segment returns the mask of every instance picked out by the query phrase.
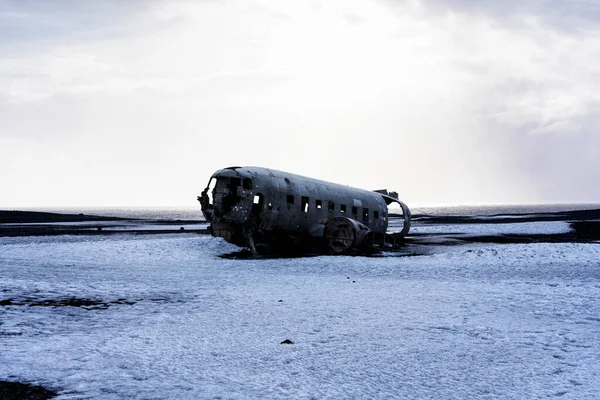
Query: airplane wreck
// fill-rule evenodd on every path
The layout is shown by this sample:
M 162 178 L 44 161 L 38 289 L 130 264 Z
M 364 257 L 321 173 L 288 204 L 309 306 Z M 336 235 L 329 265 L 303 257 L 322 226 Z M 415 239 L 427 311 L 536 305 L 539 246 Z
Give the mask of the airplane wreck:
M 222 238 L 231 243 L 251 250 L 254 255 L 316 252 L 328 254 L 352 254 L 371 253 L 398 247 L 410 229 L 411 215 L 409 208 L 398 199 L 397 193 L 384 190 L 369 191 L 261 167 L 229 167 L 216 171 L 211 177 L 207 186 L 198 198 L 205 218 L 210 223 L 209 230 L 213 236 Z M 395 234 L 387 232 L 389 216 L 387 206 L 396 202 L 402 211 L 403 229 Z

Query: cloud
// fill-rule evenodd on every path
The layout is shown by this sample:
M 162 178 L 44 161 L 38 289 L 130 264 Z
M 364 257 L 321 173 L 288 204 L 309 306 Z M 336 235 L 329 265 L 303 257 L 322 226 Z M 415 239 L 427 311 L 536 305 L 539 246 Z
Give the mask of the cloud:
M 110 200 L 111 185 L 124 190 L 139 182 L 139 198 L 129 188 L 128 203 L 153 198 L 152 177 L 161 177 L 164 202 L 179 203 L 195 197 L 192 182 L 226 164 L 264 165 L 363 187 L 400 189 L 408 202 L 484 202 L 569 201 L 597 199 L 598 192 L 590 186 L 600 162 L 592 148 L 599 148 L 597 111 L 600 89 L 600 24 L 596 24 L 592 5 L 579 1 L 570 15 L 562 6 L 549 2 L 501 3 L 416 1 L 398 2 L 354 0 L 311 4 L 303 2 L 204 2 L 178 1 L 57 3 L 53 8 L 42 2 L 8 2 L 0 14 L 0 25 L 16 27 L 15 33 L 0 43 L 0 118 L 3 122 L 0 139 L 10 143 L 11 153 L 23 153 L 43 142 L 48 151 L 62 154 L 62 162 L 37 151 L 31 162 L 71 177 L 102 176 L 102 203 Z M 12 156 L 13 163 L 0 165 L 0 178 L 12 174 L 14 188 L 23 180 L 39 179 Z M 567 21 L 556 20 L 559 11 L 568 16 Z
M 435 0 L 421 0 L 421 5 L 439 12 L 458 13 L 468 16 L 473 19 L 483 17 L 495 20 L 499 23 L 513 28 L 535 22 L 566 33 L 587 34 L 589 29 L 596 30 L 600 19 L 600 6 L 596 1 L 582 0 L 565 1 L 557 0 L 530 0 L 526 1 L 514 0 L 494 0 L 488 1 L 466 0 L 451 0 L 447 1 Z

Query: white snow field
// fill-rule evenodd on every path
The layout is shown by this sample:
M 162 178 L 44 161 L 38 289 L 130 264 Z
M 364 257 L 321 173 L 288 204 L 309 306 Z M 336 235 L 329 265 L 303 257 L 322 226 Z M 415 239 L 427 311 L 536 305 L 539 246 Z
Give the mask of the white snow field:
M 547 235 L 552 234 L 566 233 L 572 230 L 569 223 L 565 221 L 539 221 L 537 222 L 522 222 L 508 223 L 486 224 L 477 223 L 473 224 L 439 224 L 423 224 L 414 226 L 410 230 L 410 234 L 455 234 L 478 235 L 491 235 L 514 234 L 524 235 L 539 234 Z
M 0 238 L 0 301 L 5 301 L 0 308 L 0 379 L 38 384 L 59 391 L 58 399 L 512 399 L 600 399 L 600 245 L 594 244 L 469 245 L 437 248 L 434 255 L 407 257 L 313 257 L 289 259 L 232 260 L 217 257 L 238 248 L 204 234 L 143 235 L 121 235 Z M 101 300 L 108 308 L 41 305 L 70 298 Z M 294 344 L 279 344 L 287 338 Z
M 459 234 L 468 236 L 499 235 L 525 235 L 540 234 L 545 235 L 566 233 L 572 230 L 569 222 L 563 221 L 552 221 L 520 222 L 516 218 L 514 223 L 469 223 L 451 224 L 421 223 L 413 221 L 413 224 L 410 229 L 410 235 L 418 234 L 454 235 Z M 389 224 L 389 232 L 401 232 L 403 225 L 403 221 L 399 219 L 390 219 Z

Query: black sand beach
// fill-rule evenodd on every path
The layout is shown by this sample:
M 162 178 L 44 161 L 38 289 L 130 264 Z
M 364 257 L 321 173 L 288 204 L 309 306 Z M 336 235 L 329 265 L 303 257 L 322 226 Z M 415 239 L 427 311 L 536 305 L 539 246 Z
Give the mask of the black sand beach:
M 484 224 L 504 224 L 534 222 L 544 222 L 561 221 L 569 223 L 572 230 L 568 232 L 555 234 L 513 234 L 491 235 L 476 235 L 454 234 L 443 235 L 437 234 L 408 234 L 407 243 L 427 243 L 427 237 L 437 236 L 444 236 L 449 240 L 435 240 L 436 244 L 446 244 L 451 245 L 463 242 L 476 243 L 509 243 L 560 242 L 597 242 L 600 238 L 600 209 L 592 209 L 588 210 L 581 210 L 524 214 L 498 214 L 482 216 L 447 216 L 413 215 L 413 225 L 435 225 Z
M 91 235 L 124 233 L 145 234 L 157 234 L 190 232 L 204 234 L 208 233 L 204 221 L 194 220 L 149 220 L 80 214 L 67 214 L 31 211 L 0 211 L 0 236 L 39 236 L 62 235 Z
M 0 381 L 0 400 L 43 400 L 50 399 L 58 395 L 56 392 L 47 389 L 43 387 L 24 383 L 7 381 Z
M 580 210 L 519 214 L 500 214 L 471 216 L 451 215 L 440 216 L 424 214 L 415 214 L 412 218 L 412 226 L 483 224 L 503 224 L 533 222 L 563 221 L 569 223 L 572 231 L 556 234 L 529 234 L 469 235 L 453 233 L 443 234 L 435 233 L 419 233 L 411 232 L 405 239 L 406 244 L 419 245 L 454 245 L 464 243 L 522 243 L 545 242 L 596 242 L 600 240 L 600 209 Z M 61 235 L 106 235 L 120 233 L 143 234 L 166 234 L 187 233 L 208 234 L 208 222 L 198 220 L 150 220 L 79 214 L 68 214 L 28 211 L 0 211 L 0 236 L 38 236 Z M 390 223 L 397 221 L 401 216 L 390 213 Z

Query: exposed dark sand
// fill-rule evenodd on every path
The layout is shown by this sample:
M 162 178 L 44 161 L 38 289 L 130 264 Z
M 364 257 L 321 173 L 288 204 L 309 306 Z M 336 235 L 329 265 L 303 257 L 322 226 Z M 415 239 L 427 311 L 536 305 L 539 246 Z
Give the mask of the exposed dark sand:
M 54 299 L 41 299 L 30 297 L 24 298 L 12 298 L 0 300 L 0 306 L 16 306 L 39 307 L 78 307 L 89 310 L 100 309 L 106 309 L 112 305 L 120 305 L 124 304 L 131 305 L 135 304 L 135 301 L 129 301 L 125 299 L 119 299 L 112 301 L 104 301 L 100 299 L 86 298 L 79 298 L 73 297 Z
M 132 234 L 168 234 L 187 233 L 208 234 L 208 229 L 180 229 L 181 222 L 173 223 L 174 229 L 154 229 L 150 230 L 144 229 L 133 229 L 121 230 L 116 226 L 110 226 L 111 230 L 106 230 L 107 226 L 83 225 L 75 227 L 69 226 L 26 226 L 6 227 L 0 226 L 0 237 L 5 236 L 43 236 L 66 235 L 110 235 L 127 233 Z
M 549 213 L 519 214 L 500 214 L 485 216 L 449 216 L 413 215 L 413 226 L 434 224 L 443 225 L 466 224 L 487 224 L 556 221 L 570 222 L 573 231 L 557 234 L 515 234 L 483 235 L 411 233 L 403 240 L 405 244 L 420 247 L 427 245 L 458 245 L 468 243 L 524 243 L 547 242 L 600 242 L 600 209 L 592 209 Z M 181 225 L 192 224 L 202 224 L 204 221 L 148 221 L 101 216 L 89 216 L 81 214 L 66 214 L 20 211 L 0 211 L 0 236 L 27 236 L 72 235 L 101 235 L 125 233 L 136 234 L 166 234 L 187 233 L 208 234 L 208 228 L 194 229 L 186 229 Z M 139 223 L 139 227 L 125 229 L 125 223 Z M 401 216 L 390 213 L 391 221 Z M 414 253 L 421 254 L 422 250 Z M 67 223 L 78 223 L 72 225 Z
M 7 298 L 0 294 L 0 307 L 15 307 L 24 310 L 30 307 L 47 307 L 51 308 L 66 307 L 74 307 L 84 309 L 89 311 L 98 310 L 105 310 L 110 307 L 119 306 L 130 306 L 139 302 L 162 303 L 175 303 L 183 300 L 166 296 L 155 296 L 143 298 L 139 297 L 131 298 L 104 299 L 96 297 L 82 297 L 66 296 L 50 297 L 35 290 L 30 293 L 24 295 Z M 0 332 L 0 336 L 5 335 Z
M 417 214 L 411 216 L 414 222 L 429 224 L 464 224 L 481 223 L 492 224 L 505 223 L 528 222 L 553 221 L 579 221 L 600 220 L 600 209 L 591 209 L 589 210 L 580 210 L 545 213 L 517 214 L 497 214 L 489 215 L 467 216 L 454 215 L 446 216 L 436 216 L 424 214 Z M 390 214 L 390 217 L 394 217 L 401 218 L 401 215 L 395 214 Z
M 93 216 L 81 214 L 64 214 L 44 212 L 20 211 L 6 211 L 0 210 L 0 223 L 33 223 L 56 222 L 75 222 L 98 221 L 115 221 L 126 220 L 121 218 L 106 216 Z
M 106 216 L 90 216 L 82 214 L 66 214 L 23 211 L 0 211 L 0 236 L 35 236 L 68 235 L 101 235 L 125 233 L 141 234 L 192 233 L 208 234 L 208 230 L 204 228 L 200 229 L 189 229 L 181 225 L 201 224 L 204 222 L 198 220 L 188 221 L 176 220 L 172 221 L 164 220 L 142 220 L 130 218 L 122 218 Z M 131 227 L 130 223 L 134 223 L 136 227 Z
M 58 395 L 56 392 L 46 389 L 42 387 L 23 383 L 6 381 L 0 381 L 0 400 L 43 400 L 50 399 Z
M 411 233 L 404 239 L 406 244 L 425 245 L 429 244 L 442 245 L 458 245 L 468 243 L 495 243 L 499 244 L 544 242 L 549 243 L 572 242 L 598 242 L 600 238 L 600 209 L 547 213 L 523 214 L 502 214 L 486 216 L 443 216 L 417 215 L 413 216 L 413 225 L 430 225 L 434 224 L 443 225 L 466 224 L 503 224 L 529 222 L 560 221 L 568 222 L 573 230 L 568 232 L 556 234 L 510 234 L 488 235 L 444 234 L 437 233 L 433 234 Z

